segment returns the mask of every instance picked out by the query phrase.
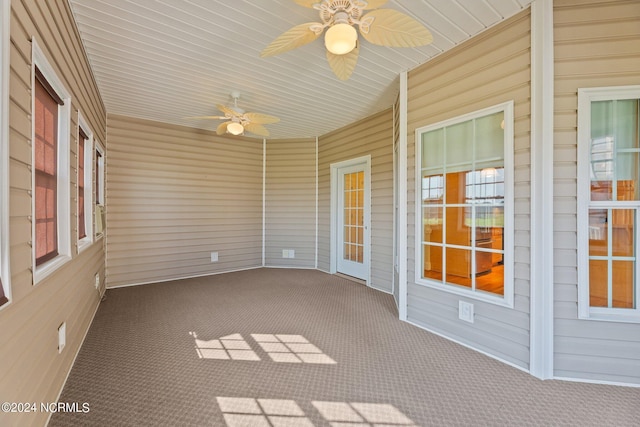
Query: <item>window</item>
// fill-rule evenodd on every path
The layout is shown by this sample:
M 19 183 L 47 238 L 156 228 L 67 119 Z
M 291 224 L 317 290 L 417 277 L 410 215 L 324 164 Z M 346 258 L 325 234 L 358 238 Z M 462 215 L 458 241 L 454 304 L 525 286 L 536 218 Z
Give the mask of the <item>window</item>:
M 580 89 L 578 93 L 578 154 L 579 158 L 578 197 L 579 315 L 583 318 L 640 322 L 640 297 L 637 282 L 638 278 L 637 245 L 639 235 L 640 203 L 640 86 L 629 87 Z
M 100 237 L 104 234 L 105 218 L 105 209 L 104 205 L 105 201 L 104 188 L 105 190 L 104 169 L 104 149 L 100 143 L 96 140 L 95 145 L 95 165 L 94 169 L 95 191 L 95 233 L 96 237 Z
M 419 195 L 417 215 L 422 221 L 417 221 L 416 258 L 421 261 L 416 271 L 416 283 L 486 301 L 509 306 L 513 304 L 512 242 L 513 238 L 513 179 L 512 174 L 513 142 L 513 103 L 510 102 L 416 130 Z
M 77 218 L 78 250 L 79 252 L 89 245 L 93 240 L 93 194 L 92 190 L 93 170 L 93 152 L 92 145 L 93 135 L 89 127 L 80 112 L 78 114 L 78 138 L 77 161 L 78 166 L 77 171 Z
M 57 77 L 35 40 L 32 40 L 33 54 L 33 169 L 33 232 L 34 282 L 36 283 L 71 258 L 70 243 L 69 168 L 69 141 L 70 97 Z

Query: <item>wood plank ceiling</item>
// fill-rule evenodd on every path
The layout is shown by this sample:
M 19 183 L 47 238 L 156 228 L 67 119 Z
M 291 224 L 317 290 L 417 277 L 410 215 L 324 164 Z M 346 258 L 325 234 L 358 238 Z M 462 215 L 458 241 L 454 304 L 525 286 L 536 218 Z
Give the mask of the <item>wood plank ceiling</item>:
M 267 126 L 273 138 L 316 137 L 390 107 L 398 94 L 398 74 L 423 63 L 526 8 L 532 0 L 391 0 L 382 7 L 400 10 L 421 22 L 433 33 L 434 43 L 420 48 L 392 48 L 376 46 L 361 40 L 360 58 L 353 74 L 347 82 L 338 80 L 328 66 L 322 39 L 286 53 L 268 58 L 259 58 L 261 50 L 280 34 L 295 25 L 320 20 L 316 10 L 302 7 L 290 0 L 69 0 L 89 59 L 108 112 L 169 123 L 213 130 L 221 121 L 187 119 L 191 116 L 217 115 L 216 103 L 230 103 L 232 90 L 242 93 L 237 105 L 245 110 L 275 115 L 281 118 L 281 122 Z

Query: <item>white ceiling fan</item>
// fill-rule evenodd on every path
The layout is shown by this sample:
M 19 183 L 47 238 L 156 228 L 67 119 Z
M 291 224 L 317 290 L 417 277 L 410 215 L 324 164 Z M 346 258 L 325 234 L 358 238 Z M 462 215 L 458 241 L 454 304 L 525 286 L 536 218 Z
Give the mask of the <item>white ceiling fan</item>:
M 311 22 L 297 25 L 279 36 L 261 52 L 261 57 L 268 57 L 288 51 L 314 41 L 328 28 L 325 37 L 326 55 L 331 69 L 339 79 L 346 80 L 350 77 L 356 65 L 359 53 L 358 34 L 354 26 L 357 26 L 362 37 L 369 42 L 378 45 L 394 47 L 414 47 L 426 45 L 432 42 L 433 38 L 430 32 L 416 20 L 398 11 L 391 9 L 377 9 L 388 1 L 385 0 L 293 0 L 299 5 L 319 10 L 321 23 Z M 364 15 L 364 10 L 375 9 Z
M 265 114 L 252 112 L 247 112 L 237 106 L 237 101 L 240 97 L 240 93 L 234 90 L 230 95 L 233 100 L 233 106 L 229 107 L 218 103 L 217 108 L 225 114 L 222 116 L 203 116 L 189 117 L 193 119 L 224 119 L 228 120 L 218 125 L 216 130 L 217 134 L 221 135 L 225 133 L 229 133 L 233 135 L 241 135 L 246 131 L 257 135 L 266 137 L 269 136 L 269 131 L 262 125 L 276 123 L 281 120 L 277 117 Z

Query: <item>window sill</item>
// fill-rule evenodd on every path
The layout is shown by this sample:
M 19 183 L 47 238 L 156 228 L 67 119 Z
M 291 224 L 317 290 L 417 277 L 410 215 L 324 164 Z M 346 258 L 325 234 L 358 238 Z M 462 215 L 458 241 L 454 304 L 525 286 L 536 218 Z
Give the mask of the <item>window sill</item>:
M 52 274 L 60 268 L 69 261 L 71 260 L 71 257 L 67 255 L 60 255 L 55 258 L 39 266 L 34 270 L 33 277 L 34 284 L 37 284 Z
M 581 315 L 578 317 L 582 320 L 603 321 L 622 323 L 640 323 L 640 310 L 636 309 L 592 309 L 585 315 Z
M 441 291 L 465 297 L 471 299 L 509 308 L 513 308 L 513 298 L 509 299 L 506 293 L 504 297 L 487 294 L 470 290 L 460 286 L 443 284 L 442 282 L 437 282 L 422 278 L 416 278 L 415 283 L 420 286 L 424 286 Z
M 88 236 L 78 241 L 77 248 L 78 246 L 78 253 L 80 253 L 90 246 L 93 242 Z

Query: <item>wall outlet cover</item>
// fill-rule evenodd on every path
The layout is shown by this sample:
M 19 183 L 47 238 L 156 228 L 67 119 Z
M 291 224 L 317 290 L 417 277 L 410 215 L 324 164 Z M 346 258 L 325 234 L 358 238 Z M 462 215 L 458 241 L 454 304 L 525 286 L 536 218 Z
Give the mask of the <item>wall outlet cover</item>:
M 211 252 L 211 262 L 218 262 L 219 258 L 218 256 L 218 252 Z
M 61 353 L 64 348 L 66 344 L 66 324 L 64 321 L 58 328 L 58 353 Z
M 463 301 L 459 301 L 459 319 L 470 323 L 474 323 L 474 308 L 473 304 Z

